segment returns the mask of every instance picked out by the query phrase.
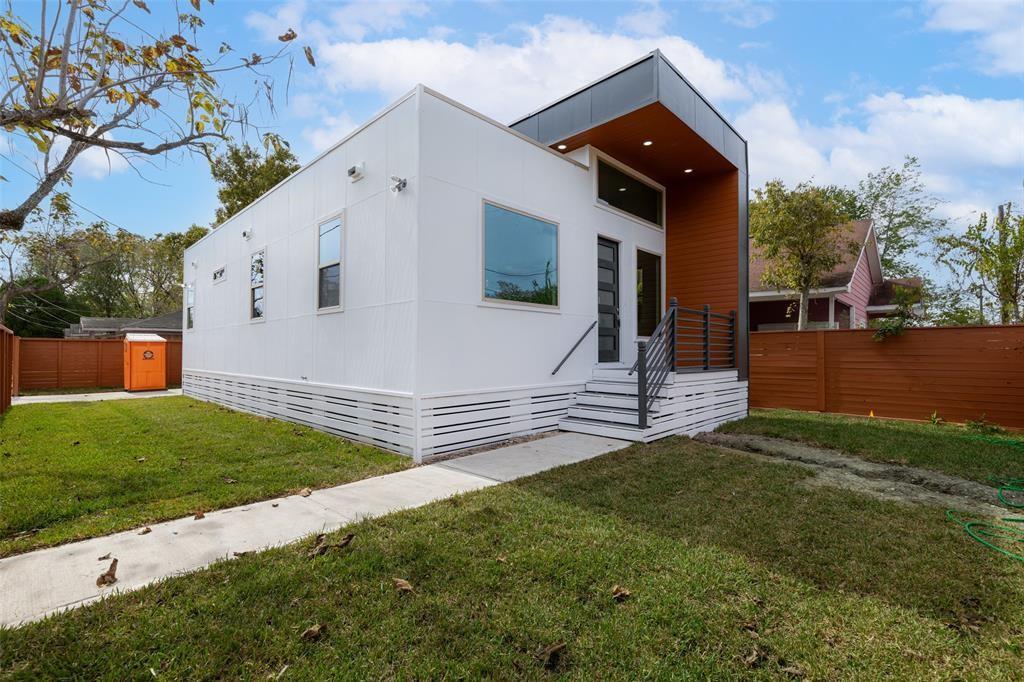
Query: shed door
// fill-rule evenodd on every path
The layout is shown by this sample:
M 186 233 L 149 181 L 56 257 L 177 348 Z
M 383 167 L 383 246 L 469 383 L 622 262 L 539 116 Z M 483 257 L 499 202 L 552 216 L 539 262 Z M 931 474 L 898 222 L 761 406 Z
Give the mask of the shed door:
M 620 357 L 619 350 L 619 289 L 618 264 L 619 248 L 617 243 L 603 238 L 598 238 L 597 282 L 598 294 L 598 362 L 618 362 Z
M 143 389 L 166 388 L 165 371 L 164 343 L 130 343 L 132 356 L 131 360 L 132 386 L 135 390 Z

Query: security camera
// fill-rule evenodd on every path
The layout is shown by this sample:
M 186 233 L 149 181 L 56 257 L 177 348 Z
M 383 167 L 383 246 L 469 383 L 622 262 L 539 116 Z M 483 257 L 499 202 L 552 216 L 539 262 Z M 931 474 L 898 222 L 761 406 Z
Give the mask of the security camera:
M 403 191 L 407 185 L 407 180 L 394 175 L 390 177 L 391 186 L 390 184 L 390 190 L 396 193 Z
M 242 233 L 242 237 L 247 240 L 251 239 L 253 235 L 253 231 L 251 229 L 247 230 L 243 230 Z
M 347 174 L 351 182 L 356 182 L 364 177 L 365 169 L 365 162 L 360 162 L 347 169 Z

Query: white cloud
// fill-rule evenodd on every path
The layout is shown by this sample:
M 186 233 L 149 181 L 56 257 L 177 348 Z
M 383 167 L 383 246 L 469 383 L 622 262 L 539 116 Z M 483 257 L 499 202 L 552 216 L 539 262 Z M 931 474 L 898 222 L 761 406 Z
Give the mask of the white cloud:
M 73 165 L 73 170 L 92 179 L 102 179 L 114 174 L 129 169 L 129 164 L 120 154 L 97 147 L 90 147 L 79 155 Z
M 928 189 L 949 202 L 940 211 L 945 217 L 958 218 L 971 211 L 985 210 L 1018 194 L 1024 162 L 1024 100 L 969 99 L 956 94 L 932 94 L 910 97 L 894 92 L 865 97 L 853 111 L 863 119 L 859 125 L 839 123 L 821 127 L 797 119 L 787 105 L 780 101 L 759 102 L 736 118 L 736 126 L 749 140 L 752 187 L 777 177 L 791 184 L 806 180 L 852 186 L 866 174 L 885 165 L 898 166 L 906 153 L 919 157 Z
M 272 40 L 289 28 L 295 29 L 301 38 L 326 39 L 332 37 L 340 37 L 348 40 L 361 41 L 368 36 L 376 34 L 387 35 L 406 27 L 409 18 L 422 18 L 430 12 L 430 6 L 424 2 L 359 0 L 338 6 L 328 12 L 325 20 L 308 18 L 308 3 L 304 0 L 288 0 L 271 13 L 251 12 L 245 20 L 249 26 L 257 29 L 265 39 Z
M 634 60 L 659 47 L 705 95 L 716 102 L 746 100 L 751 94 L 739 71 L 707 55 L 692 43 L 678 36 L 635 37 L 614 33 L 603 33 L 587 22 L 550 15 L 538 24 L 519 26 L 520 43 L 502 42 L 486 36 L 471 44 L 454 41 L 397 38 L 372 42 L 326 41 L 316 49 L 326 85 L 334 91 L 377 91 L 390 100 L 409 90 L 416 82 L 422 82 L 498 120 L 509 121 Z
M 641 36 L 656 36 L 663 35 L 671 17 L 670 13 L 661 7 L 659 0 L 645 0 L 637 10 L 621 17 L 617 21 L 617 28 L 626 33 Z
M 757 2 L 753 0 L 713 0 L 706 3 L 704 7 L 708 11 L 718 12 L 726 22 L 744 28 L 755 28 L 772 20 L 776 13 L 772 6 L 764 2 Z
M 302 136 L 311 146 L 316 155 L 340 141 L 357 127 L 358 123 L 346 113 L 341 113 L 336 115 L 322 114 L 318 119 L 320 125 L 303 128 Z
M 978 59 L 978 66 L 982 71 L 995 75 L 1024 74 L 1024 3 L 1019 0 L 930 0 L 931 13 L 925 25 L 930 30 L 972 34 L 976 37 L 970 42 L 971 49 L 984 59 Z

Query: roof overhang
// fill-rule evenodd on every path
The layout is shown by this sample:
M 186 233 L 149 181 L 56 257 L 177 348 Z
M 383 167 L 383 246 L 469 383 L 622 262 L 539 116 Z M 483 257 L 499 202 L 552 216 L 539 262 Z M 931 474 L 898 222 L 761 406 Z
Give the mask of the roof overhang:
M 565 145 L 565 152 L 590 144 L 666 185 L 681 179 L 684 168 L 693 168 L 693 174 L 731 170 L 747 171 L 747 143 L 726 120 L 658 50 L 513 123 L 511 128 L 547 146 Z M 644 146 L 643 141 L 651 141 L 652 145 Z
M 750 291 L 749 295 L 750 301 L 761 301 L 784 300 L 799 297 L 800 292 L 793 289 L 784 289 L 782 290 Z M 825 297 L 843 293 L 848 293 L 849 289 L 845 286 L 838 287 L 830 287 L 810 289 L 809 293 L 810 297 Z

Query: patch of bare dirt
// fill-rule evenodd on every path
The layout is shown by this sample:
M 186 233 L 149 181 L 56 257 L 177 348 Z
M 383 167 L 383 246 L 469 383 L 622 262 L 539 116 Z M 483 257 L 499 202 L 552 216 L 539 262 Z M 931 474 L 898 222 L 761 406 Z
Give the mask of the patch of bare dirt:
M 782 439 L 746 434 L 705 433 L 697 436 L 696 440 L 719 447 L 735 450 L 770 461 L 794 463 L 814 471 L 816 475 L 803 483 L 809 486 L 833 486 L 860 492 L 883 500 L 952 508 L 992 516 L 1004 516 L 1007 510 L 992 504 L 995 497 L 995 489 L 979 483 L 940 473 L 907 466 L 872 462 L 838 451 Z

